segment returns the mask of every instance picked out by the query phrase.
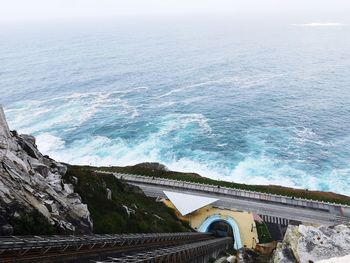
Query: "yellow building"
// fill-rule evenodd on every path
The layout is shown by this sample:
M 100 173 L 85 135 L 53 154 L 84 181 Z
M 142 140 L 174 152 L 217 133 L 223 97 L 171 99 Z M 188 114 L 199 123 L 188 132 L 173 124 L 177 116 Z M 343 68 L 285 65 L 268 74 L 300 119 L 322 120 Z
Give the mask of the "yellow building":
M 232 209 L 222 208 L 212 205 L 217 199 L 172 192 L 164 192 L 168 198 L 163 200 L 166 205 L 174 209 L 177 216 L 183 220 L 188 221 L 192 228 L 200 232 L 206 232 L 223 233 L 233 237 L 234 244 L 234 248 L 238 249 L 242 247 L 255 248 L 256 243 L 258 243 L 258 237 L 255 223 L 253 215 L 251 212 L 240 211 Z

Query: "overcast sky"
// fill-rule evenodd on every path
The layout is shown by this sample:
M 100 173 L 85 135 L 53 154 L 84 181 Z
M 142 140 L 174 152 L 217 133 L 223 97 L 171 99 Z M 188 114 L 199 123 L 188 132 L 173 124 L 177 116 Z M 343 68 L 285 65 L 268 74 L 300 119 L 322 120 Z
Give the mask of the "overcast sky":
M 230 14 L 239 16 L 266 15 L 299 15 L 316 17 L 319 21 L 305 21 L 308 22 L 344 22 L 335 20 L 341 20 L 350 15 L 350 0 L 0 0 L 0 21 L 46 20 L 49 19 L 77 19 L 95 17 L 112 17 L 132 15 L 144 15 L 155 16 L 159 15 L 198 14 Z

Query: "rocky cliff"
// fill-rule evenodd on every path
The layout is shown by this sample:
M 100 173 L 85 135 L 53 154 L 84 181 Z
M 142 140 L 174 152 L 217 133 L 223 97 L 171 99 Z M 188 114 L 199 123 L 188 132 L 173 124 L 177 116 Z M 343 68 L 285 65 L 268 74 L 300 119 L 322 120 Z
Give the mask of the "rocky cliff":
M 299 226 L 290 226 L 288 228 L 282 243 L 279 243 L 274 254 L 272 262 L 281 263 L 292 263 L 296 262 L 301 263 L 308 263 L 317 262 L 321 260 L 325 260 L 324 262 L 328 262 L 327 260 L 336 257 L 343 257 L 350 254 L 350 226 L 340 225 L 333 227 L 322 226 L 318 227 L 301 225 Z M 330 260 L 329 262 L 343 262 L 345 261 L 334 261 Z
M 47 156 L 43 156 L 36 147 L 35 138 L 29 135 L 20 135 L 14 131 L 10 131 L 0 104 L 0 235 L 8 235 L 12 234 L 14 230 L 12 221 L 21 216 L 36 211 L 45 216 L 50 224 L 65 232 L 91 233 L 92 229 L 92 222 L 87 205 L 83 204 L 79 195 L 75 193 L 72 184 L 63 184 L 62 177 L 67 171 L 66 166 L 51 159 Z

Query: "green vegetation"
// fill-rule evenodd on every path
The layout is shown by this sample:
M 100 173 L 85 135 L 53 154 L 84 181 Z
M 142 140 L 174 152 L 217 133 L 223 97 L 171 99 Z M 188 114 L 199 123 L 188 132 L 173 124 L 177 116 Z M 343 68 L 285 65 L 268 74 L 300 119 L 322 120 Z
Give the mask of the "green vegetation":
M 217 186 L 234 188 L 239 189 L 267 193 L 292 197 L 308 199 L 341 204 L 345 204 L 350 205 L 350 197 L 329 192 L 311 191 L 278 186 L 272 185 L 250 185 L 224 181 L 215 180 L 203 177 L 197 174 L 191 173 L 185 173 L 170 171 L 153 169 L 136 165 L 137 166 L 117 167 L 104 167 L 94 168 L 103 171 L 124 173 L 141 175 L 155 177 L 165 178 L 178 180 L 205 184 Z
M 11 222 L 12 227 L 13 225 L 14 231 L 14 235 L 41 235 L 60 234 L 60 231 L 55 226 L 51 225 L 45 216 L 41 214 L 38 210 L 35 209 L 28 213 L 21 213 L 18 217 L 14 217 Z
M 75 192 L 79 194 L 82 198 L 83 203 L 87 203 L 94 225 L 94 233 L 104 234 L 105 233 L 138 233 L 161 232 L 176 232 L 191 231 L 188 223 L 179 220 L 172 209 L 167 207 L 161 202 L 156 202 L 154 198 L 146 197 L 139 188 L 125 184 L 111 175 L 105 174 L 96 174 L 93 169 L 88 167 L 76 166 L 69 166 L 66 174 L 63 179 L 67 182 L 74 184 Z M 111 199 L 107 199 L 107 194 L 110 189 L 111 195 Z
M 256 227 L 258 235 L 259 243 L 267 243 L 272 242 L 272 238 L 268 229 L 267 224 L 266 226 L 265 222 L 261 222 L 255 221 L 256 225 Z

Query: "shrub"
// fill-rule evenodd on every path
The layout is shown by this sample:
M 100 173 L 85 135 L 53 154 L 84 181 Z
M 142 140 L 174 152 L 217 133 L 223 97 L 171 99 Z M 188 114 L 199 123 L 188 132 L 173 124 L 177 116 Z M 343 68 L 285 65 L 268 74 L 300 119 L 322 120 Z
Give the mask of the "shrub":
M 38 211 L 38 210 L 35 209 L 28 213 L 21 213 L 19 217 L 14 217 L 11 222 L 12 227 L 13 225 L 14 231 L 14 235 L 42 235 L 57 234 L 60 232 L 55 226 L 51 225 L 47 218 Z
M 256 225 L 256 227 L 258 235 L 259 243 L 268 243 L 272 241 L 272 238 L 267 226 L 264 222 L 261 222 L 255 221 Z

